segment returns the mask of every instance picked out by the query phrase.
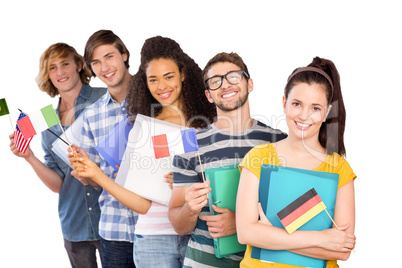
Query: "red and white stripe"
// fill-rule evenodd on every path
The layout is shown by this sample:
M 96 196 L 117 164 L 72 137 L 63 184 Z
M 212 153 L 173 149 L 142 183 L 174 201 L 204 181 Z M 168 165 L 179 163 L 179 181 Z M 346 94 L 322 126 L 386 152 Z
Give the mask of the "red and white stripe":
M 30 138 L 26 140 L 23 136 L 21 132 L 17 129 L 16 129 L 14 133 L 14 145 L 23 153 L 25 153 L 27 148 L 29 145 L 33 137 L 30 137 Z

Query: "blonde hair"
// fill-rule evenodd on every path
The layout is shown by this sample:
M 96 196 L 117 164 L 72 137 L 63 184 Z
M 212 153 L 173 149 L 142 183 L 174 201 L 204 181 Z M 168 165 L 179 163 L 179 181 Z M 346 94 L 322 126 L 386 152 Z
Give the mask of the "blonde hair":
M 78 54 L 76 50 L 72 47 L 64 43 L 57 43 L 50 46 L 42 55 L 40 59 L 39 69 L 39 73 L 36 79 L 37 84 L 40 90 L 46 92 L 50 97 L 54 97 L 59 94 L 58 89 L 54 86 L 49 77 L 49 67 L 51 62 L 57 59 L 63 59 L 71 57 L 73 58 L 76 65 L 81 66 L 81 70 L 79 73 L 81 82 L 84 84 L 89 84 L 91 75 L 91 71 L 85 65 L 82 56 Z

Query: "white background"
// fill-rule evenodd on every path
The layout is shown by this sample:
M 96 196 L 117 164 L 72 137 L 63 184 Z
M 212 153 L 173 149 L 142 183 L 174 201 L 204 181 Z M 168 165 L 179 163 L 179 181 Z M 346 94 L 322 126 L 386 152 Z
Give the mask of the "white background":
M 264 1 L 145 1 L 139 4 L 133 1 L 71 1 L 8 1 L 2 3 L 1 28 L 0 98 L 6 98 L 14 125 L 19 113 L 17 107 L 30 114 L 50 103 L 56 105 L 57 101 L 39 90 L 34 80 L 38 72 L 39 58 L 46 48 L 55 42 L 65 42 L 73 46 L 82 54 L 88 37 L 98 29 L 110 29 L 120 36 L 131 52 L 130 73 L 134 74 L 138 68 L 140 50 L 145 39 L 157 35 L 174 38 L 202 69 L 211 57 L 222 51 L 239 53 L 247 64 L 255 86 L 250 96 L 253 115 L 282 130 L 288 131 L 282 117 L 281 100 L 286 79 L 294 68 L 307 65 L 315 55 L 333 60 L 340 71 L 342 88 L 347 111 L 347 121 L 345 137 L 348 160 L 358 177 L 355 184 L 357 209 L 356 218 L 357 247 L 347 262 L 340 262 L 341 267 L 394 267 L 400 258 L 402 238 L 398 221 L 401 209 L 400 186 L 400 158 L 395 157 L 402 150 L 398 128 L 400 121 L 402 40 L 401 35 L 402 18 L 396 1 Z M 57 210 L 58 196 L 43 185 L 26 162 L 14 156 L 9 149 L 8 135 L 12 132 L 8 116 L 2 116 L 0 120 L 0 190 L 1 263 L 9 267 L 70 267 L 64 250 Z M 43 156 L 38 135 L 30 144 L 37 157 Z M 103 86 L 99 79 L 93 79 L 90 85 Z

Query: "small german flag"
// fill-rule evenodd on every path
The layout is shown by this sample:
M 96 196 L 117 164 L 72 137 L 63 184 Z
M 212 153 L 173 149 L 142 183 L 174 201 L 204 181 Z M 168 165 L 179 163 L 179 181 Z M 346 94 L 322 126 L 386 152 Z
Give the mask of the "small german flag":
M 313 187 L 283 209 L 277 213 L 279 219 L 289 234 L 293 233 L 296 230 L 304 224 L 327 208 Z

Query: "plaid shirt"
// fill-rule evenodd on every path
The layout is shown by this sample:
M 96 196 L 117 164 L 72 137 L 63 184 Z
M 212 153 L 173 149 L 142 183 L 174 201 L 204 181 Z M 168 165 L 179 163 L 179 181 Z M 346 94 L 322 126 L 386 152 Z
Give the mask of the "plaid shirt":
M 126 107 L 126 99 L 121 104 L 112 99 L 111 95 L 108 92 L 92 105 L 87 107 L 83 116 L 83 126 L 80 139 L 80 147 L 84 149 L 88 153 L 90 158 L 98 165 L 107 176 L 114 180 L 115 171 L 97 151 L 94 147 L 107 136 L 127 114 Z M 107 192 L 103 190 L 99 198 L 99 203 L 101 210 L 101 214 L 99 226 L 99 233 L 102 238 L 106 240 L 123 241 L 134 242 L 134 229 L 137 217 L 136 213 L 123 205 Z

